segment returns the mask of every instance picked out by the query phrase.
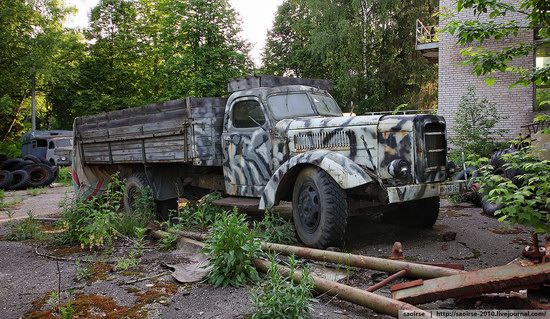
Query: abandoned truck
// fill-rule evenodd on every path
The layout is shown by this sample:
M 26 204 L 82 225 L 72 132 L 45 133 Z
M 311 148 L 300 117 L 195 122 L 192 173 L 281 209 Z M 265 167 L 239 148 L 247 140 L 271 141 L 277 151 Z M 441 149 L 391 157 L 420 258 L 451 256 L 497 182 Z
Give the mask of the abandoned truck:
M 443 117 L 432 115 L 385 115 L 344 117 L 338 105 L 328 92 L 330 81 L 268 76 L 255 76 L 228 82 L 229 98 L 189 98 L 78 118 L 74 123 L 75 145 L 75 181 L 80 187 L 80 196 L 92 196 L 104 189 L 112 173 L 119 172 L 126 182 L 125 210 L 131 214 L 133 197 L 138 188 L 151 187 L 159 211 L 175 209 L 180 195 L 219 191 L 226 195 L 226 203 L 252 203 L 260 210 L 272 208 L 282 201 L 292 202 L 293 218 L 297 234 L 305 245 L 321 248 L 340 245 L 343 240 L 349 216 L 371 212 L 384 213 L 386 217 L 418 227 L 432 227 L 437 218 L 439 210 L 439 196 L 458 193 L 464 188 L 464 181 L 448 181 L 446 126 Z

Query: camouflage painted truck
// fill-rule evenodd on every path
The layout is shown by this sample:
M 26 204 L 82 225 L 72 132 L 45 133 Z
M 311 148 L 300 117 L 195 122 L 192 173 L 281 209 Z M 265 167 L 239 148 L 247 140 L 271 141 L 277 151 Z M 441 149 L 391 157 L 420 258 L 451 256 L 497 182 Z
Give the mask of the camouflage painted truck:
M 401 223 L 427 228 L 433 226 L 438 216 L 440 196 L 458 193 L 464 188 L 464 181 L 448 181 L 446 126 L 443 117 L 432 115 L 383 115 L 346 117 L 328 91 L 329 81 L 265 76 L 255 76 L 232 81 L 228 84 L 229 98 L 188 98 L 75 119 L 75 180 L 80 186 L 81 196 L 92 196 L 105 188 L 111 173 L 119 172 L 126 182 L 125 208 L 131 214 L 133 198 L 138 188 L 150 186 L 160 212 L 177 207 L 177 197 L 192 194 L 198 195 L 211 191 L 219 191 L 226 195 L 225 204 L 248 205 L 262 210 L 272 208 L 283 201 L 292 202 L 293 218 L 297 233 L 304 244 L 314 247 L 338 246 L 343 242 L 348 217 L 359 214 L 380 213 Z

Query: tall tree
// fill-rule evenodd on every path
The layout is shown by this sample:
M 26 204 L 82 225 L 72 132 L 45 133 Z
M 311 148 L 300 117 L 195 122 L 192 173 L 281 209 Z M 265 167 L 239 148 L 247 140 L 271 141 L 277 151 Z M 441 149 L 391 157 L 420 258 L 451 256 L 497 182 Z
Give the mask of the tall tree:
M 163 61 L 161 72 L 163 79 L 163 98 L 174 98 L 184 96 L 221 96 L 226 94 L 225 85 L 229 79 L 248 73 L 251 69 L 252 64 L 248 55 L 249 45 L 237 35 L 241 30 L 237 14 L 227 0 L 165 0 L 161 6 L 160 23 L 162 28 L 160 43 Z
M 402 1 L 380 0 L 369 1 L 363 0 L 286 0 L 278 11 L 273 28 L 268 36 L 263 62 L 267 71 L 294 73 L 301 76 L 329 77 L 335 84 L 334 94 L 341 104 L 348 107 L 353 103 L 360 106 L 355 111 L 392 109 L 401 104 L 408 103 L 410 108 L 419 108 L 418 96 L 426 86 L 434 85 L 437 71 L 435 67 L 424 62 L 414 49 L 414 26 L 416 18 L 431 16 L 434 12 L 437 5 L 434 0 L 427 1 L 413 0 Z M 436 94 L 432 94 L 428 103 L 433 104 Z
M 22 114 L 33 87 L 39 92 L 43 90 L 46 79 L 52 71 L 52 58 L 61 45 L 58 40 L 63 33 L 62 22 L 70 10 L 57 0 L 39 0 L 31 1 L 16 0 L 12 1 L 0 1 L 0 110 L 1 118 L 6 120 L 0 123 L 1 139 L 17 139 L 22 128 L 23 130 Z

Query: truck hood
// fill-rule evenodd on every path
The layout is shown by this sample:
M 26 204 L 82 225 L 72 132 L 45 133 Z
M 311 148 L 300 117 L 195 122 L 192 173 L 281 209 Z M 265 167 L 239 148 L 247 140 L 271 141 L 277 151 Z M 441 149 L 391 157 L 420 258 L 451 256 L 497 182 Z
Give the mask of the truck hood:
M 292 119 L 290 123 L 286 122 L 289 120 L 278 122 L 287 126 L 287 130 L 319 129 L 319 128 L 323 129 L 340 128 L 354 126 L 377 125 L 382 115 L 370 115 L 372 116 L 332 117 L 317 117 L 298 119 L 293 120 Z

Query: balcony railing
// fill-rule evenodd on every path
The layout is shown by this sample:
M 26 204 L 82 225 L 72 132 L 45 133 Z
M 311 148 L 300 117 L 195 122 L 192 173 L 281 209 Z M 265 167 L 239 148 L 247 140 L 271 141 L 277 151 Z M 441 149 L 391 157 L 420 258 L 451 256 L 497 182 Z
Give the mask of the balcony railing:
M 426 26 L 420 21 L 422 20 L 417 19 L 416 22 L 416 43 L 417 47 L 419 45 L 439 42 L 438 31 L 436 26 Z

